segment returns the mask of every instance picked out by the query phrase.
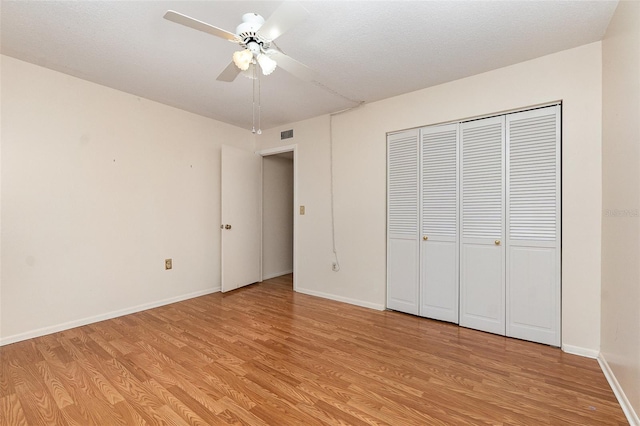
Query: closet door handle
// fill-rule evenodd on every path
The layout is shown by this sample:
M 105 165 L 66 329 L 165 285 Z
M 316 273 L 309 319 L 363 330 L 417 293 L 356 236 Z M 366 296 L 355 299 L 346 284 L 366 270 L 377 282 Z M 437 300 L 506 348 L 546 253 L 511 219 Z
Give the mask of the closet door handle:
M 495 240 L 495 245 L 500 245 L 501 243 L 501 241 L 499 240 Z
M 426 241 L 428 240 L 428 236 L 424 235 L 426 236 L 423 236 L 423 240 Z

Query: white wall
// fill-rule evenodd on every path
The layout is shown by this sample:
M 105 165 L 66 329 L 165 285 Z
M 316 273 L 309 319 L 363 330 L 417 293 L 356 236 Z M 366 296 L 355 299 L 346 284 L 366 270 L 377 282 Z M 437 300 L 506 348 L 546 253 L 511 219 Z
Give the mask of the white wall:
M 604 214 L 602 224 L 603 239 L 602 247 L 602 354 L 636 413 L 640 413 L 640 222 L 640 207 L 640 2 L 619 2 L 603 42 L 603 204 Z
M 262 266 L 262 278 L 266 279 L 293 272 L 293 160 L 277 155 L 263 157 L 263 201 L 262 205 L 263 217 Z
M 223 143 L 253 149 L 253 136 L 248 131 L 4 56 L 2 60 L 2 155 L 1 306 L 0 343 L 7 343 L 149 306 L 216 290 L 220 285 L 219 223 L 220 219 L 220 145 Z M 164 271 L 164 258 L 173 258 L 173 270 Z
M 307 293 L 320 294 L 366 306 L 382 308 L 385 302 L 386 264 L 386 132 L 505 111 L 559 100 L 563 101 L 563 268 L 562 342 L 565 349 L 596 357 L 600 346 L 601 164 L 601 76 L 601 43 L 598 42 L 511 66 L 367 105 L 333 118 L 337 249 L 340 257 L 341 271 L 332 273 L 329 158 L 329 117 L 325 116 L 285 126 L 293 129 L 299 153 L 299 174 L 298 195 L 301 203 L 308 205 L 308 214 L 299 220 L 298 273 L 298 289 Z M 279 146 L 279 133 L 284 127 L 266 131 L 256 140 L 260 149 Z

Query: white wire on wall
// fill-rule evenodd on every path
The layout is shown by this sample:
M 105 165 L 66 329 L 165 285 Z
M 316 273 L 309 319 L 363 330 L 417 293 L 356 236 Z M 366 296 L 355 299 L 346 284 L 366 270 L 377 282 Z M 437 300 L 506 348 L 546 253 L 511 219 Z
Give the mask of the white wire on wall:
M 340 264 L 336 246 L 335 229 L 335 218 L 334 195 L 334 169 L 333 146 L 333 117 L 350 111 L 363 105 L 365 101 L 361 101 L 355 106 L 333 113 L 329 114 L 329 143 L 330 165 L 330 198 L 331 220 L 332 242 L 332 249 L 334 257 L 334 261 L 332 266 L 332 270 L 337 273 L 340 269 Z

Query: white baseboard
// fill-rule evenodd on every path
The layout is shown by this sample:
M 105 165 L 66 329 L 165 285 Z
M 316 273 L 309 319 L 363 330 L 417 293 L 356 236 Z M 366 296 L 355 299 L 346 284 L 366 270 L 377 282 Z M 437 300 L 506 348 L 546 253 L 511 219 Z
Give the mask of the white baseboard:
M 285 271 L 263 275 L 262 280 L 266 280 L 284 275 L 293 273 L 293 269 L 291 269 Z
M 599 351 L 591 349 L 575 346 L 563 344 L 561 348 L 563 352 L 593 359 L 597 359 L 599 355 Z
M 296 290 L 297 292 L 305 294 L 319 297 L 363 307 L 381 311 L 385 309 L 385 306 L 382 304 L 378 304 L 360 300 L 340 296 L 317 291 L 298 287 Z
M 598 362 L 620 405 L 625 415 L 631 426 L 640 426 L 640 419 L 629 401 L 602 353 L 597 358 Z
M 46 335 L 110 319 L 142 311 L 174 303 L 217 292 L 221 290 L 220 286 L 165 299 L 144 304 L 123 309 L 102 314 L 38 329 L 14 335 L 0 338 L 0 346 L 2 346 L 21 341 Z

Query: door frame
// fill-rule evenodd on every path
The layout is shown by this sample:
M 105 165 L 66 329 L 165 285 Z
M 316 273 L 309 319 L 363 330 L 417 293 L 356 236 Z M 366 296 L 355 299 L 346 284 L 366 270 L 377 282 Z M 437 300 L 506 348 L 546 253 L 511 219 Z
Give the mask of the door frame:
M 298 157 L 297 144 L 288 145 L 256 151 L 256 154 L 264 157 L 289 152 L 293 152 L 293 204 L 294 208 L 293 215 L 293 290 L 297 292 L 297 261 L 298 257 L 297 253 L 298 247 L 298 222 L 299 218 L 297 213 L 298 203 Z M 261 255 L 260 270 L 260 279 L 263 280 L 262 258 L 263 236 L 261 232 L 260 239 L 260 251 Z M 261 189 L 260 194 L 260 216 L 262 219 L 263 213 L 263 192 Z

